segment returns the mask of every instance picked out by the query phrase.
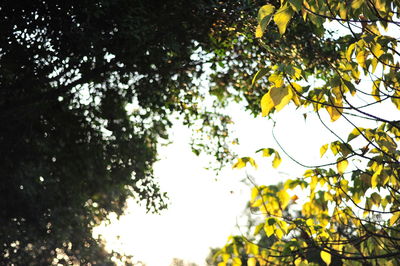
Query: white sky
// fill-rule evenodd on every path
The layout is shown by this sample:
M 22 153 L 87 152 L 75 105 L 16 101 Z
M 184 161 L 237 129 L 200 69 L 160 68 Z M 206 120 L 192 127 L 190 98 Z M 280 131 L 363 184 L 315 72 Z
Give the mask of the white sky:
M 204 169 L 207 164 L 205 158 L 195 156 L 189 148 L 190 131 L 177 123 L 172 129 L 171 139 L 174 143 L 160 149 L 160 160 L 154 167 L 156 176 L 158 176 L 162 191 L 168 192 L 170 199 L 169 208 L 160 215 L 145 214 L 144 209 L 139 207 L 133 202 L 129 202 L 127 212 L 119 221 L 114 220 L 106 230 L 99 230 L 107 240 L 109 248 L 118 250 L 134 256 L 135 260 L 143 262 L 150 266 L 170 265 L 173 258 L 177 257 L 203 266 L 210 247 L 220 247 L 224 245 L 229 235 L 237 233 L 237 221 L 250 197 L 250 187 L 241 182 L 245 177 L 246 171 L 254 176 L 258 184 L 275 184 L 294 175 L 300 175 L 305 171 L 287 158 L 275 143 L 271 134 L 272 122 L 264 118 L 252 118 L 236 105 L 232 105 L 230 109 L 235 122 L 234 130 L 240 141 L 240 145 L 235 148 L 240 157 L 245 156 L 254 157 L 259 166 L 257 171 L 250 168 L 235 170 L 228 166 L 217 178 L 215 173 Z M 305 122 L 301 111 L 296 111 L 292 103 L 276 114 L 277 125 L 275 133 L 282 145 L 294 157 L 307 164 L 315 164 L 321 162 L 319 155 L 320 146 L 335 139 L 326 131 L 322 130 L 319 122 L 315 116 L 309 116 Z M 284 160 L 278 169 L 273 169 L 271 165 L 272 158 L 262 158 L 254 153 L 257 149 L 270 147 L 277 149 Z M 335 122 L 335 127 L 345 123 L 341 119 Z M 325 119 L 329 121 L 328 114 L 324 111 Z

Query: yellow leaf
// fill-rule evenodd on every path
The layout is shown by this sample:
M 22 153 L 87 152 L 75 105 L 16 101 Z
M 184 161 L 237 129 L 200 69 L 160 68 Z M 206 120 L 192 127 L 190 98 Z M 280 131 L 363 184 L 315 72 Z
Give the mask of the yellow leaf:
M 276 228 L 275 233 L 275 235 L 279 238 L 277 239 L 282 239 L 282 238 L 284 234 L 282 230 L 278 228 Z
M 261 27 L 259 24 L 256 28 L 255 37 L 257 38 L 261 38 L 263 36 L 263 32 Z
M 269 4 L 268 4 L 261 7 L 258 12 L 258 16 L 257 18 L 259 23 L 261 23 L 263 19 L 270 15 L 274 12 L 275 8 L 273 5 Z
M 280 111 L 291 99 L 293 95 L 292 91 L 287 88 L 288 87 L 284 87 L 282 88 L 272 88 L 270 91 L 270 96 L 274 104 L 275 109 L 278 111 Z
M 246 166 L 246 163 L 240 158 L 239 158 L 236 163 L 231 167 L 234 168 L 240 169 Z
M 358 63 L 362 68 L 366 68 L 366 63 L 365 65 L 366 57 L 366 52 L 362 50 L 363 51 L 358 52 L 357 57 L 356 55 L 356 59 Z
M 273 74 L 269 76 L 268 80 L 273 83 L 274 83 L 275 88 L 276 87 L 281 87 L 283 84 L 283 76 L 281 74 L 273 73 Z
M 398 110 L 399 109 L 400 111 L 400 92 L 397 90 L 393 95 L 393 97 L 391 97 L 391 101 L 394 103 Z
M 372 93 L 372 95 L 376 101 L 381 101 L 380 95 L 380 91 L 379 89 L 381 81 L 379 80 L 377 80 L 373 82 Z
M 374 188 L 378 185 L 378 179 L 380 174 L 381 174 L 383 167 L 383 165 L 379 164 L 375 170 L 374 173 L 371 178 L 371 187 Z
M 323 251 L 321 251 L 320 255 L 323 261 L 328 265 L 332 264 L 331 263 L 331 254 L 327 252 Z
M 272 87 L 269 92 L 264 95 L 261 100 L 261 101 L 262 116 L 267 116 L 274 107 L 278 111 L 280 111 L 291 99 L 293 95 L 292 91 L 285 87 L 280 88 Z
M 331 118 L 332 123 L 333 122 L 340 118 L 340 117 L 342 113 L 342 109 L 343 105 L 342 101 L 337 101 L 339 100 L 333 99 L 335 100 L 330 103 L 334 106 L 327 106 L 326 109 L 328 112 Z
M 275 9 L 274 5 L 268 4 L 263 6 L 259 9 L 258 16 L 258 26 L 256 30 L 256 38 L 261 38 L 266 29 L 272 18 L 273 13 Z
M 355 9 L 359 9 L 364 2 L 364 0 L 353 0 L 351 4 L 351 8 Z
M 278 152 L 276 150 L 275 152 L 275 156 L 272 163 L 273 167 L 276 168 L 279 166 L 282 160 Z
M 261 100 L 261 104 L 262 116 L 267 116 L 270 112 L 274 106 L 274 105 L 270 96 L 270 90 L 268 93 L 264 94 L 264 95 Z
M 400 213 L 399 211 L 395 213 L 394 213 L 392 217 L 390 218 L 389 223 L 390 226 L 394 225 L 399 219 L 400 217 Z
M 247 265 L 250 266 L 256 266 L 257 260 L 256 262 L 256 258 L 252 257 L 247 260 Z
M 279 31 L 279 32 L 282 36 L 285 32 L 289 21 L 292 17 L 293 13 L 293 10 L 290 8 L 288 4 L 286 4 L 280 8 L 275 14 L 273 19 L 278 27 Z
M 326 152 L 328 148 L 328 144 L 324 144 L 326 145 L 321 146 L 320 151 L 320 157 L 322 157 Z
M 265 224 L 264 229 L 265 232 L 268 237 L 269 237 L 274 234 L 274 226 L 272 225 Z
M 348 161 L 346 160 L 342 160 L 338 162 L 337 163 L 337 167 L 339 174 L 343 174 L 345 171 L 348 165 Z
M 350 44 L 346 52 L 346 59 L 349 61 L 351 61 L 351 56 L 353 52 L 356 45 L 356 43 L 351 43 L 353 44 Z

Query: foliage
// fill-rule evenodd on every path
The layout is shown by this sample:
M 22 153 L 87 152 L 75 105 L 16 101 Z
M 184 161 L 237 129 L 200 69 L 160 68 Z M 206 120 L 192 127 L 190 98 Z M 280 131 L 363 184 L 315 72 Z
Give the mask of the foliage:
M 400 2 L 382 0 L 362 1 L 312 0 L 308 1 L 284 0 L 278 5 L 274 2 L 268 3 L 259 9 L 258 24 L 255 34 L 266 55 L 253 63 L 260 68 L 253 78 L 253 88 L 259 83 L 268 89 L 255 97 L 260 101 L 262 115 L 273 119 L 274 113 L 292 103 L 300 109 L 311 110 L 321 120 L 321 124 L 336 136 L 337 140 L 322 146 L 320 155 L 332 158 L 332 163 L 308 167 L 303 176 L 287 180 L 283 187 L 254 185 L 250 206 L 265 217 L 255 228 L 254 235 L 277 238 L 271 246 L 252 242 L 245 236 L 233 236 L 229 243 L 218 252 L 216 258 L 220 265 L 306 265 L 312 261 L 307 254 L 311 250 L 318 251 L 318 264 L 371 265 L 399 265 L 400 243 L 400 190 L 399 159 L 400 121 L 398 117 L 400 106 L 400 84 L 398 50 L 398 13 Z M 336 120 L 346 121 L 352 128 L 345 139 L 325 122 L 321 112 L 326 112 L 334 127 Z M 234 166 L 238 168 L 244 167 L 247 162 L 256 167 L 256 162 L 250 157 L 243 157 Z M 308 46 L 302 40 L 304 32 L 297 29 L 307 29 L 310 42 Z M 330 32 L 324 28 L 332 24 L 341 29 L 336 32 Z M 300 188 L 303 192 L 291 198 L 289 192 Z M 247 256 L 247 260 L 242 262 L 243 253 Z M 250 89 L 244 93 L 252 94 Z M 324 155 L 330 150 L 331 154 Z
M 156 161 L 157 144 L 160 138 L 168 138 L 167 129 L 171 126 L 170 115 L 176 113 L 182 115 L 189 126 L 194 121 L 204 121 L 202 130 L 210 138 L 216 138 L 215 144 L 201 147 L 194 145 L 197 152 L 204 150 L 215 154 L 221 162 L 229 160 L 225 147 L 229 119 L 214 110 L 202 110 L 198 105 L 204 100 L 196 81 L 204 73 L 205 51 L 214 51 L 220 44 L 214 40 L 219 33 L 216 29 L 227 11 L 232 14 L 231 19 L 236 22 L 235 10 L 255 4 L 251 1 L 232 1 L 227 7 L 215 1 L 130 1 L 124 0 L 72 1 L 3 1 L 0 5 L 1 28 L 0 47 L 0 115 L 3 121 L 0 126 L 0 148 L 2 156 L 0 163 L 0 222 L 1 264 L 16 264 L 20 265 L 62 263 L 110 263 L 114 255 L 103 252 L 101 241 L 92 238 L 92 228 L 105 220 L 111 211 L 122 215 L 127 197 L 133 197 L 146 204 L 148 211 L 157 211 L 165 208 L 165 196 L 161 191 L 152 173 L 152 165 Z

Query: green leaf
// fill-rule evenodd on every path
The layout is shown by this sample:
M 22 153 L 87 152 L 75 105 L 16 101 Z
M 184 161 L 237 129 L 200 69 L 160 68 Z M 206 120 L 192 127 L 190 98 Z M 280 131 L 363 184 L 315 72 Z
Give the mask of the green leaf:
M 257 19 L 259 24 L 258 27 L 256 31 L 256 37 L 258 38 L 262 37 L 262 36 L 270 22 L 272 18 L 273 14 L 274 10 L 275 12 L 275 8 L 273 5 L 269 4 L 262 6 L 259 10 Z
M 351 8 L 355 9 L 359 9 L 364 2 L 366 0 L 353 0 L 351 3 Z
M 288 23 L 292 17 L 294 12 L 293 11 L 289 6 L 290 5 L 286 4 L 280 8 L 275 14 L 273 19 L 278 27 L 279 31 L 280 34 L 283 35 L 285 33 Z
M 360 135 L 360 131 L 362 131 L 365 129 L 360 127 L 358 128 L 354 128 L 348 136 L 347 142 L 348 142 L 352 140 L 355 138 Z
M 304 1 L 300 0 L 290 0 L 288 1 L 294 11 L 295 10 L 297 12 L 299 12 L 300 11 L 302 7 L 302 2 Z
M 325 265 L 330 265 L 331 263 L 331 254 L 325 251 L 321 251 L 320 253 L 321 259 L 327 264 Z
M 261 68 L 254 76 L 252 80 L 251 86 L 252 85 L 253 87 L 255 83 L 264 76 L 268 73 L 268 69 L 266 68 Z

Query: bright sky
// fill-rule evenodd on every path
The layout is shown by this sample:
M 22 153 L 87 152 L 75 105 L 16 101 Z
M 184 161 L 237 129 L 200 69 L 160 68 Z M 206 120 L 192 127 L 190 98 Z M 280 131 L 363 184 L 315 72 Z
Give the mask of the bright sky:
M 217 177 L 215 173 L 204 169 L 208 161 L 203 157 L 196 157 L 191 151 L 188 145 L 191 131 L 177 123 L 172 129 L 171 137 L 173 144 L 161 148 L 160 153 L 161 160 L 155 164 L 155 173 L 158 177 L 162 190 L 168 192 L 170 199 L 169 208 L 160 215 L 145 214 L 144 209 L 139 207 L 133 202 L 129 202 L 127 212 L 119 221 L 115 220 L 105 229 L 98 229 L 108 242 L 108 248 L 134 255 L 135 260 L 142 261 L 149 266 L 159 266 L 170 265 L 173 258 L 179 258 L 205 266 L 205 259 L 209 252 L 209 247 L 220 247 L 224 245 L 229 235 L 239 232 L 237 228 L 237 221 L 250 197 L 250 187 L 241 182 L 246 176 L 246 171 L 255 177 L 257 184 L 275 184 L 292 176 L 302 174 L 304 169 L 296 165 L 282 153 L 271 136 L 272 122 L 264 118 L 253 118 L 241 110 L 239 106 L 233 105 L 229 108 L 235 121 L 234 129 L 240 141 L 240 145 L 235 148 L 239 156 L 250 156 L 254 158 L 259 166 L 257 171 L 250 168 L 235 170 L 228 167 Z M 319 159 L 319 152 L 320 146 L 334 139 L 329 133 L 322 130 L 316 117 L 310 116 L 305 121 L 301 111 L 296 111 L 292 103 L 276 115 L 277 126 L 275 133 L 282 145 L 294 157 L 307 164 L 315 164 Z M 277 149 L 284 160 L 278 169 L 273 169 L 271 165 L 271 158 L 262 158 L 254 153 L 257 149 L 270 147 Z M 338 120 L 335 126 L 339 126 L 343 121 Z

